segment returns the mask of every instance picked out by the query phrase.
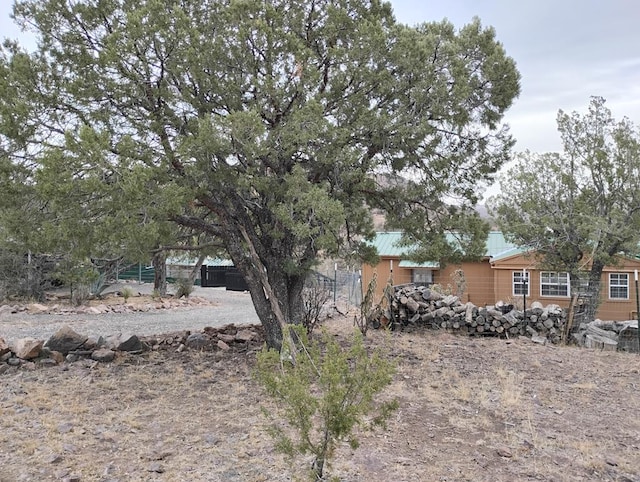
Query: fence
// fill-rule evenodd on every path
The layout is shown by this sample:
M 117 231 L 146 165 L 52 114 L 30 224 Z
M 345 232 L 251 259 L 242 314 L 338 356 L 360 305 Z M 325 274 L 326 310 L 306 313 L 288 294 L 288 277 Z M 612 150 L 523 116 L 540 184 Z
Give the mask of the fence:
M 319 284 L 325 289 L 331 293 L 330 300 L 333 304 L 351 307 L 358 307 L 362 299 L 361 275 L 359 271 L 334 270 L 329 272 L 324 272 L 313 271 L 310 278 Z M 212 266 L 202 265 L 200 276 L 200 283 L 202 287 L 223 287 L 231 291 L 247 291 L 248 287 L 245 280 L 236 267 L 230 266 Z M 126 269 L 118 270 L 117 280 L 136 280 L 140 282 L 154 282 L 153 267 L 145 267 L 139 264 L 127 265 Z
M 362 300 L 361 275 L 359 271 L 351 271 L 335 270 L 332 272 L 327 272 L 323 273 L 314 271 L 311 278 L 325 289 L 331 292 L 331 300 L 334 305 L 345 305 L 348 307 L 358 307 Z

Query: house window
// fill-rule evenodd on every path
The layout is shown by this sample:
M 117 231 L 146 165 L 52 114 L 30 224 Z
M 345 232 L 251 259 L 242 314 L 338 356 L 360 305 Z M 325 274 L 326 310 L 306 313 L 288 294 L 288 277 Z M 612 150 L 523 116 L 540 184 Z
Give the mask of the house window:
M 418 284 L 429 285 L 433 283 L 433 270 L 429 269 L 413 269 L 412 276 L 412 281 Z
M 523 278 L 523 271 L 513 271 L 513 295 L 529 295 L 529 272 L 524 272 L 525 276 Z
M 578 278 L 576 282 L 575 283 L 574 290 L 578 289 L 576 290 L 579 292 L 583 292 L 583 293 L 588 291 L 590 273 L 588 272 L 583 272 L 583 271 L 578 273 L 577 278 Z
M 629 299 L 629 285 L 628 274 L 624 273 L 609 273 L 609 299 Z
M 569 274 L 566 272 L 541 272 L 540 284 L 541 288 L 541 296 L 554 296 L 565 297 L 569 296 Z

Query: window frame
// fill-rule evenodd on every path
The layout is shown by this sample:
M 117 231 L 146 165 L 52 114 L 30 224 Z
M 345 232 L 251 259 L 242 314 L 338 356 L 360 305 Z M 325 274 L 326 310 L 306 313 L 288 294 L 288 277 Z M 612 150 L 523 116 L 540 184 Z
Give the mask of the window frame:
M 425 285 L 432 285 L 434 282 L 434 270 L 430 268 L 413 268 L 411 276 L 412 280 L 412 283 L 419 283 Z M 430 278 L 426 281 L 418 281 L 417 278 L 423 278 Z
M 513 270 L 512 273 L 512 292 L 513 296 L 530 296 L 531 288 L 531 280 L 530 271 L 526 270 Z M 516 292 L 516 286 L 521 287 L 524 283 L 527 289 L 525 294 L 521 291 L 525 291 L 520 287 L 521 292 Z M 525 274 L 525 278 L 526 284 L 523 282 L 522 277 L 523 271 Z M 519 280 L 520 281 L 516 282 L 516 278 L 517 274 L 519 276 Z
M 609 273 L 608 280 L 608 295 L 610 300 L 619 301 L 628 301 L 630 298 L 630 278 L 629 273 L 616 272 L 618 273 Z M 626 291 L 626 297 L 617 296 L 613 296 L 612 289 L 613 288 L 619 289 L 624 288 Z M 626 281 L 625 286 L 619 283 L 613 284 L 613 276 L 618 277 L 618 281 L 624 277 Z
M 544 297 L 567 298 L 571 296 L 571 290 L 569 272 L 545 271 L 540 271 L 540 296 Z M 555 294 L 546 294 L 542 291 L 544 286 L 553 287 L 559 292 Z M 556 283 L 547 282 L 543 282 L 545 275 L 551 275 L 557 279 Z M 566 294 L 559 293 L 561 287 L 566 287 Z M 564 280 L 564 284 L 559 281 Z

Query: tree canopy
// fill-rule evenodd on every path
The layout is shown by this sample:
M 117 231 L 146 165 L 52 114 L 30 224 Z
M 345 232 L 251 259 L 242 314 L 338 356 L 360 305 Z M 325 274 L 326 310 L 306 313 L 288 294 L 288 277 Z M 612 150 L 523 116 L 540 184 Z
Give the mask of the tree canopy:
M 516 244 L 535 249 L 543 265 L 555 270 L 569 272 L 574 289 L 584 272 L 588 272 L 588 291 L 594 299 L 591 316 L 594 316 L 599 294 L 602 271 L 606 265 L 616 265 L 616 257 L 622 254 L 637 255 L 640 238 L 640 132 L 627 118 L 616 122 L 602 97 L 593 97 L 586 114 L 558 112 L 557 120 L 563 146 L 563 153 L 523 153 L 516 164 L 500 177 L 500 194 L 491 200 L 492 209 L 502 230 Z
M 396 22 L 389 3 L 360 0 L 23 0 L 15 2 L 15 18 L 39 36 L 38 50 L 32 54 L 8 52 L 6 66 L 20 56 L 35 75 L 17 94 L 32 111 L 30 141 L 41 148 L 33 157 L 48 185 L 56 186 L 55 176 L 62 175 L 71 184 L 88 176 L 121 187 L 140 186 L 156 221 L 169 221 L 220 240 L 247 281 L 270 346 L 280 347 L 283 324 L 300 319 L 300 295 L 306 275 L 321 254 L 363 255 L 363 239 L 372 235 L 371 209 L 386 211 L 388 227 L 402 227 L 409 238 L 425 247 L 438 246 L 442 257 L 456 250 L 443 241 L 446 231 L 456 228 L 472 253 L 484 231 L 468 212 L 480 194 L 480 188 L 509 157 L 512 140 L 501 119 L 519 92 L 519 76 L 514 61 L 506 55 L 492 28 L 484 28 L 478 19 L 457 31 L 447 20 L 410 27 Z M 379 182 L 379 175 L 402 177 L 402 182 Z

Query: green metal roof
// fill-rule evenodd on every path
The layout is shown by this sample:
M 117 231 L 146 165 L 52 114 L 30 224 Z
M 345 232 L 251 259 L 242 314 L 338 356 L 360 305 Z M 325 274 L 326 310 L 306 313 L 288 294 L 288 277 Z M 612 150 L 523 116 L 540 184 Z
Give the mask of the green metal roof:
M 371 244 L 377 249 L 378 255 L 388 257 L 401 257 L 411 250 L 410 248 L 405 246 L 399 246 L 399 243 L 402 236 L 402 232 L 378 232 Z
M 406 260 L 401 260 L 398 265 L 398 267 L 403 268 L 426 268 L 439 269 L 441 265 L 437 262 L 433 262 L 417 263 L 412 261 Z
M 491 231 L 488 236 L 486 243 L 486 247 L 485 256 L 490 257 L 494 257 L 508 250 L 519 249 L 514 244 L 507 241 L 504 237 L 501 231 Z
M 167 265 L 186 266 L 195 266 L 197 259 L 187 255 L 184 256 L 170 257 L 166 260 Z M 207 257 L 203 263 L 203 265 L 212 266 L 233 266 L 233 261 L 229 259 L 223 258 L 215 258 Z
M 516 247 L 512 247 L 492 256 L 492 261 L 498 261 L 504 259 L 521 254 L 528 252 L 529 250 L 528 248 Z
M 402 232 L 396 231 L 394 232 L 378 232 L 371 244 L 376 248 L 380 256 L 389 257 L 402 257 L 411 252 L 411 246 L 400 246 L 400 240 L 402 236 Z M 509 250 L 516 248 L 513 244 L 506 241 L 501 231 L 492 231 L 488 234 L 484 256 L 493 257 Z M 455 242 L 454 235 L 448 235 L 448 241 Z M 437 263 L 431 263 L 434 265 L 428 267 L 437 267 Z M 424 266 L 407 266 L 405 267 L 422 267 Z

